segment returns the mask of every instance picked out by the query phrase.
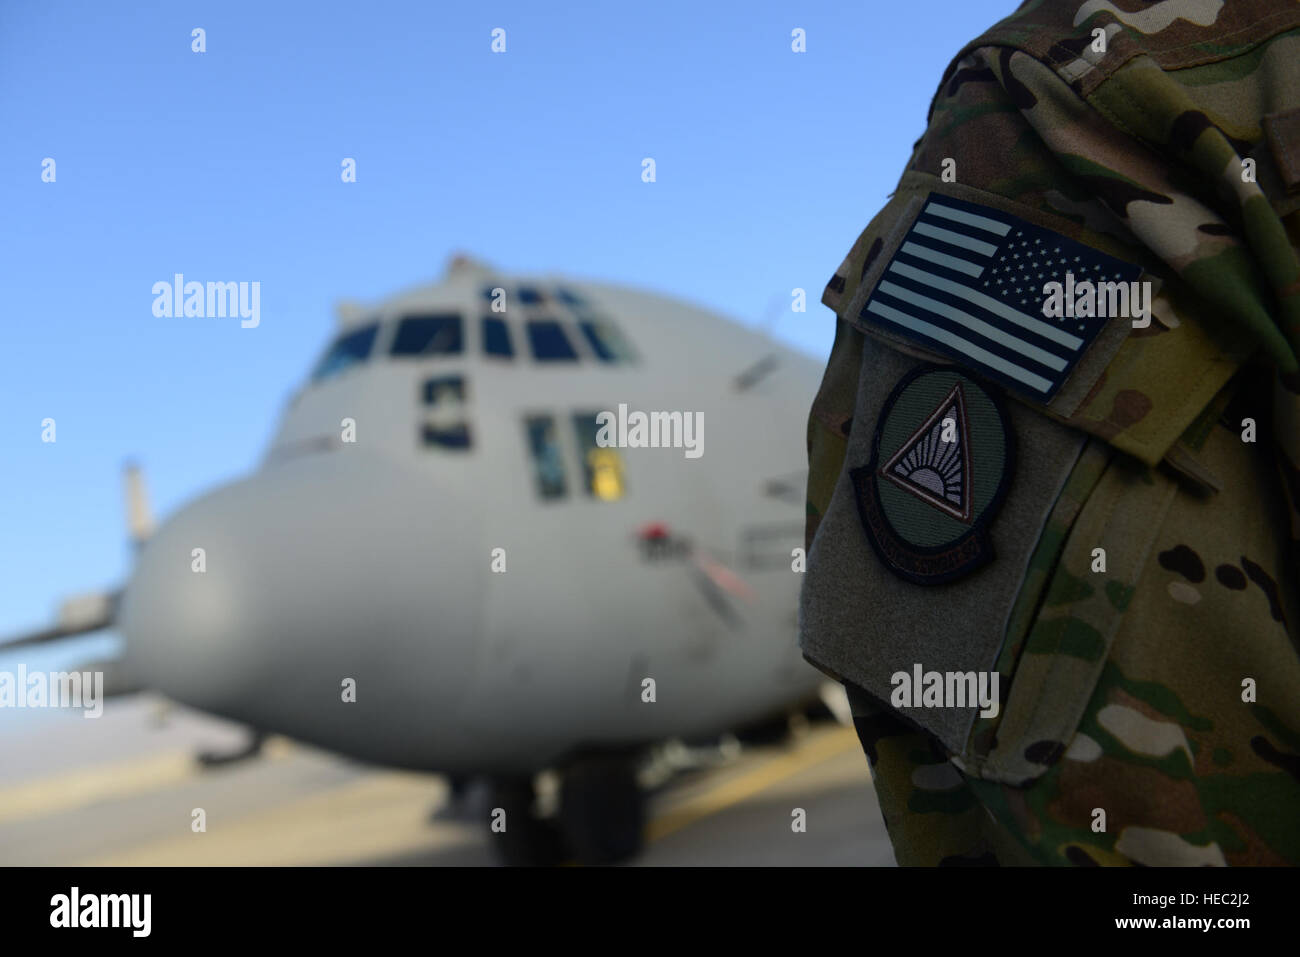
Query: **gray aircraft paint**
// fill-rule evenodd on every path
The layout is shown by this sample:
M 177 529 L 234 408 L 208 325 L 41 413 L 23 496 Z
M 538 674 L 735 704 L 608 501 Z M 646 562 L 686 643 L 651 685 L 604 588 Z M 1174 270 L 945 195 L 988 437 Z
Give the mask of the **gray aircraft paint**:
M 805 417 L 821 373 L 820 364 L 715 314 L 655 294 L 555 277 L 505 277 L 465 262 L 438 284 L 402 294 L 371 310 L 345 310 L 340 330 L 383 321 L 369 360 L 318 384 L 309 383 L 294 397 L 258 470 L 183 507 L 143 546 L 119 612 L 127 662 L 147 683 L 188 704 L 366 760 L 419 769 L 497 773 L 538 769 L 576 748 L 714 733 L 769 713 L 813 693 L 822 677 L 802 661 L 795 640 L 795 613 L 801 577 L 787 562 L 753 570 L 736 564 L 745 529 L 785 524 L 793 529 L 783 552 L 801 545 L 802 504 L 764 493 L 768 480 L 805 472 Z M 479 318 L 489 314 L 483 288 L 569 288 L 617 327 L 639 356 L 635 364 L 601 364 L 579 340 L 580 362 L 538 363 L 530 355 L 520 321 L 533 316 L 568 319 L 510 301 L 513 361 L 483 355 Z M 692 410 L 709 423 L 704 456 L 689 460 L 673 449 L 622 449 L 627 495 L 611 503 L 588 497 L 582 485 L 572 413 L 616 409 L 621 402 L 635 409 Z M 739 574 L 753 594 L 730 599 L 737 617 L 731 623 L 710 607 L 687 560 L 646 561 L 636 543 L 636 530 L 657 521 Z M 424 448 L 419 441 L 422 383 L 444 372 L 464 374 L 473 447 L 469 452 Z M 444 310 L 465 316 L 464 354 L 399 359 L 387 355 L 398 316 Z M 552 413 L 564 448 L 568 495 L 557 502 L 539 499 L 522 423 L 526 413 Z M 733 386 L 736 375 L 771 353 L 780 357 L 773 371 L 742 392 Z M 357 443 L 338 443 L 343 418 L 356 419 Z M 491 573 L 490 552 L 506 548 L 507 573 Z M 191 572 L 191 551 L 206 549 L 206 573 Z M 657 702 L 640 700 L 645 676 L 656 679 Z M 343 679 L 357 680 L 357 702 L 341 701 Z

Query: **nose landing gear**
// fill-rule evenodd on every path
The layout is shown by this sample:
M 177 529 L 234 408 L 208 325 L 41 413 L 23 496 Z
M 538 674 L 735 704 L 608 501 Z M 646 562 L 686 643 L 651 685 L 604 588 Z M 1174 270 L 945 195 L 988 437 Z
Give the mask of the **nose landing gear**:
M 537 816 L 535 807 L 536 797 L 532 777 L 499 778 L 492 782 L 489 806 L 489 840 L 502 863 L 512 866 L 551 866 L 563 863 L 567 857 L 564 841 L 556 819 Z
M 531 778 L 497 779 L 493 787 L 493 819 L 498 819 L 497 808 L 504 812 L 503 828 L 493 828 L 490 837 L 504 864 L 535 866 L 572 862 L 589 865 L 614 864 L 630 859 L 643 848 L 646 819 L 646 798 L 638 783 L 636 758 L 625 754 L 589 754 L 574 758 L 561 768 L 560 805 L 555 817 L 539 817 L 536 813 L 536 795 Z

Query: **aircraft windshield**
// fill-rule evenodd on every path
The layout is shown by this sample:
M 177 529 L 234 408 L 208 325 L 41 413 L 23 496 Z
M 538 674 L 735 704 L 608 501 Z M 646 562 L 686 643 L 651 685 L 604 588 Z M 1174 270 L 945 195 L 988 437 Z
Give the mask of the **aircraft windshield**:
M 579 321 L 578 325 L 596 356 L 603 362 L 630 362 L 635 358 L 630 346 L 615 327 L 604 321 L 597 319 L 585 319 Z
M 514 352 L 508 327 L 503 319 L 492 317 L 483 317 L 482 322 L 482 328 L 483 348 L 486 355 L 502 358 L 513 358 Z
M 435 354 L 460 354 L 463 350 L 463 332 L 461 316 L 457 314 L 442 314 L 438 315 L 408 316 L 400 320 L 390 353 L 394 356 L 419 356 Z
M 317 365 L 311 376 L 312 382 L 318 382 L 332 377 L 355 365 L 365 362 L 371 352 L 378 330 L 378 324 L 372 324 L 344 334 L 334 341 Z
M 577 361 L 578 354 L 558 321 L 552 320 L 532 320 L 527 323 L 527 331 L 534 358 L 539 361 Z

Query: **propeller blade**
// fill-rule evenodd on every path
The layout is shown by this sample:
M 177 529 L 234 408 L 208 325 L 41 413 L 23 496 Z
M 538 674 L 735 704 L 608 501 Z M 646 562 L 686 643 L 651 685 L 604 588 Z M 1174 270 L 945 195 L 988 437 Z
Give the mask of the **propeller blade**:
M 0 650 L 49 642 L 102 630 L 113 625 L 121 592 L 117 590 L 78 595 L 64 601 L 60 606 L 54 624 L 48 628 L 0 639 Z
M 131 541 L 138 547 L 152 535 L 155 525 L 142 472 L 136 464 L 128 463 L 124 469 L 123 478 L 127 517 L 127 523 Z

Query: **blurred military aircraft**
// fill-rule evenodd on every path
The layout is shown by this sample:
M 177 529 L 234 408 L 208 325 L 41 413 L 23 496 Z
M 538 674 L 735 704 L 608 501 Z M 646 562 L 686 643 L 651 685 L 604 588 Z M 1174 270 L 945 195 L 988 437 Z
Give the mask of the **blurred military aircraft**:
M 640 847 L 645 807 L 636 762 L 653 743 L 673 738 L 696 741 L 772 718 L 816 697 L 821 677 L 801 660 L 795 642 L 798 547 L 802 545 L 805 415 L 821 366 L 757 332 L 666 297 L 611 285 L 506 275 L 457 256 L 440 283 L 406 292 L 372 308 L 340 306 L 340 330 L 289 405 L 264 460 L 254 473 L 191 501 L 154 531 L 138 471 L 127 471 L 128 521 L 140 550 L 125 588 L 68 602 L 53 627 L 4 643 L 24 645 L 114 626 L 125 644 L 112 675 L 121 690 L 150 687 L 177 701 L 369 762 L 490 780 L 504 858 L 518 862 L 618 860 Z M 546 768 L 559 775 L 559 811 L 538 817 L 533 782 Z

